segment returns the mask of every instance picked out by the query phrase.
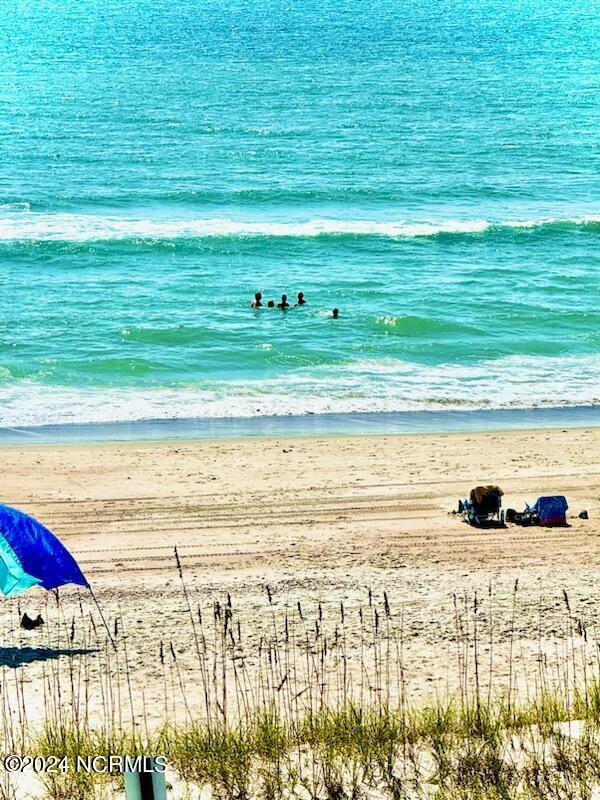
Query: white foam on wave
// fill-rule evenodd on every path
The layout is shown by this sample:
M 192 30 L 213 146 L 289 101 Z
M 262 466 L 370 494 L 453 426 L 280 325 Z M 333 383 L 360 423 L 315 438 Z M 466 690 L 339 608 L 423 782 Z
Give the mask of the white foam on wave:
M 342 413 L 388 411 L 451 410 L 600 405 L 600 356 L 528 357 L 513 356 L 472 365 L 449 364 L 437 366 L 426 366 L 392 360 L 361 361 L 344 367 L 331 366 L 318 370 L 296 370 L 274 380 L 237 381 L 193 387 L 152 389 L 130 388 L 81 388 L 59 387 L 19 381 L 0 388 L 0 427 L 11 427 L 55 424 L 205 418 L 242 417 L 318 413 Z
M 591 215 L 572 219 L 541 218 L 536 220 L 493 222 L 486 220 L 456 220 L 413 222 L 409 221 L 344 220 L 318 219 L 295 222 L 267 221 L 244 221 L 221 218 L 189 219 L 161 219 L 57 213 L 53 214 L 26 211 L 19 213 L 0 213 L 0 241 L 58 241 L 77 242 L 130 239 L 149 240 L 167 240 L 193 238 L 238 236 L 243 237 L 261 236 L 278 237 L 314 237 L 329 235 L 381 236 L 391 238 L 427 237 L 442 234 L 472 234 L 483 233 L 491 228 L 532 228 L 559 223 L 579 225 L 600 221 L 600 216 Z
M 17 201 L 15 202 L 0 202 L 0 212 L 21 212 L 30 210 L 30 203 L 26 201 Z

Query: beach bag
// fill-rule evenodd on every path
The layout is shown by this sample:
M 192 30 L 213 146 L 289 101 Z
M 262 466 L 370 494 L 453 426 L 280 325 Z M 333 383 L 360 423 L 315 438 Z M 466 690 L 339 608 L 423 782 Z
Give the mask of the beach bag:
M 567 524 L 566 519 L 566 512 L 568 508 L 568 504 L 564 496 L 544 496 L 539 498 L 534 505 L 533 510 L 537 515 L 540 525 L 551 526 L 564 526 Z
M 510 508 L 506 512 L 506 521 L 521 526 L 530 526 L 537 523 L 537 518 L 533 510 L 518 512 L 514 509 Z

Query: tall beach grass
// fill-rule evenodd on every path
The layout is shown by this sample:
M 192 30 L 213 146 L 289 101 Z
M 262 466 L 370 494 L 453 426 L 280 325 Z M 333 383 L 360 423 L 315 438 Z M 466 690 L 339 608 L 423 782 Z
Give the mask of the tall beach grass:
M 600 651 L 595 625 L 578 614 L 566 592 L 561 593 L 562 627 L 550 636 L 543 629 L 543 607 L 540 601 L 537 651 L 531 659 L 518 656 L 523 646 L 517 623 L 523 610 L 517 582 L 512 589 L 508 627 L 498 621 L 494 589 L 449 598 L 454 618 L 451 646 L 452 689 L 433 688 L 428 700 L 413 696 L 406 665 L 407 613 L 385 590 L 365 592 L 364 603 L 350 607 L 343 601 L 302 603 L 265 586 L 260 631 L 246 631 L 247 623 L 230 594 L 202 604 L 197 588 L 189 584 L 182 559 L 175 553 L 185 626 L 194 652 L 184 657 L 174 629 L 172 639 L 156 639 L 153 669 L 161 696 L 149 698 L 139 670 L 135 643 L 120 613 L 109 617 L 110 637 L 84 594 L 66 610 L 58 596 L 48 595 L 43 641 L 30 650 L 18 627 L 19 606 L 14 606 L 10 644 L 4 648 L 1 687 L 3 753 L 67 756 L 71 768 L 78 756 L 160 754 L 168 757 L 169 779 L 178 797 L 213 797 L 225 800 L 292 798 L 339 800 L 346 798 L 520 798 L 593 798 L 600 787 Z M 118 797 L 123 787 L 119 774 L 91 774 L 71 769 L 37 776 L 36 796 L 61 800 Z M 23 797 L 21 775 L 0 775 L 0 798 Z M 42 661 L 41 708 L 33 703 L 28 673 L 32 661 Z

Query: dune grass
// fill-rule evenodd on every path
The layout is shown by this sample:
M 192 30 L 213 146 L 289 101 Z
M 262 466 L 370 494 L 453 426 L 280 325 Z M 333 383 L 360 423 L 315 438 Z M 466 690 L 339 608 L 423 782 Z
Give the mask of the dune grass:
M 417 709 L 404 716 L 398 708 L 358 708 L 354 706 L 327 708 L 292 723 L 267 710 L 233 724 L 200 722 L 187 726 L 165 726 L 149 738 L 126 735 L 114 737 L 98 729 L 83 731 L 70 724 L 60 729 L 48 728 L 30 738 L 28 747 L 37 754 L 66 754 L 73 763 L 77 755 L 164 753 L 172 770 L 189 787 L 210 787 L 214 797 L 241 800 L 248 798 L 302 797 L 331 800 L 365 797 L 398 798 L 544 798 L 589 798 L 592 787 L 600 785 L 600 720 L 593 706 L 579 706 L 577 726 L 569 733 L 565 709 L 558 697 L 526 707 L 510 708 L 502 701 L 482 707 L 458 708 L 450 703 Z M 44 777 L 44 787 L 48 798 L 89 798 L 101 796 L 98 791 L 119 791 L 120 776 L 69 773 Z
M 45 636 L 59 656 L 43 663 L 43 722 L 30 721 L 27 663 L 2 667 L 2 752 L 67 756 L 69 770 L 38 776 L 38 796 L 55 800 L 85 800 L 120 797 L 122 776 L 73 770 L 77 756 L 158 754 L 166 756 L 179 798 L 206 796 L 227 800 L 302 798 L 309 800 L 355 800 L 359 798 L 499 800 L 590 800 L 600 788 L 600 650 L 595 634 L 573 610 L 567 593 L 561 594 L 564 628 L 549 641 L 539 630 L 539 650 L 527 669 L 517 654 L 521 645 L 515 622 L 520 612 L 518 583 L 513 588 L 508 626 L 500 630 L 492 593 L 452 598 L 455 626 L 452 638 L 455 690 L 434 694 L 428 701 L 412 697 L 404 656 L 406 641 L 404 609 L 395 610 L 387 592 L 368 592 L 359 608 L 316 602 L 309 607 L 278 596 L 266 586 L 261 636 L 247 635 L 230 595 L 202 609 L 196 603 L 196 592 L 188 589 L 181 560 L 176 557 L 194 664 L 183 660 L 177 641 L 157 641 L 155 666 L 163 681 L 158 714 L 151 714 L 133 663 L 132 643 L 119 616 L 110 620 L 113 647 L 98 619 L 80 601 L 78 614 L 67 619 L 59 601 Z M 0 799 L 20 797 L 18 777 L 1 776 Z M 500 638 L 507 656 L 498 656 Z M 551 644 L 556 658 L 547 658 Z

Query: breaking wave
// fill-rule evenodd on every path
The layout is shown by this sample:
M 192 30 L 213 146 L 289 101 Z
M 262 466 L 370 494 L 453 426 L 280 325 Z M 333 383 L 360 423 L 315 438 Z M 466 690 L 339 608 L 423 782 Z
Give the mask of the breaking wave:
M 464 410 L 599 405 L 600 397 L 597 376 L 600 372 L 600 355 L 560 357 L 511 356 L 470 365 L 451 363 L 435 366 L 427 366 L 391 359 L 367 360 L 344 366 L 329 365 L 318 369 L 300 369 L 279 378 L 221 382 L 199 382 L 195 385 L 150 388 L 84 387 L 50 386 L 26 380 L 4 383 L 0 391 L 0 427 L 102 422 L 293 415 L 327 413 L 380 412 L 431 410 Z
M 175 240 L 180 239 L 261 237 L 265 238 L 294 237 L 375 237 L 395 239 L 463 235 L 479 235 L 511 231 L 515 232 L 542 231 L 547 232 L 576 231 L 600 232 L 600 215 L 590 215 L 568 219 L 546 218 L 497 222 L 486 220 L 460 220 L 413 222 L 401 221 L 347 220 L 315 219 L 304 221 L 245 221 L 221 218 L 177 219 L 140 218 L 59 213 L 53 214 L 25 211 L 17 212 L 11 207 L 9 212 L 0 215 L 0 242 L 33 242 L 54 241 L 77 242 L 116 240 Z

